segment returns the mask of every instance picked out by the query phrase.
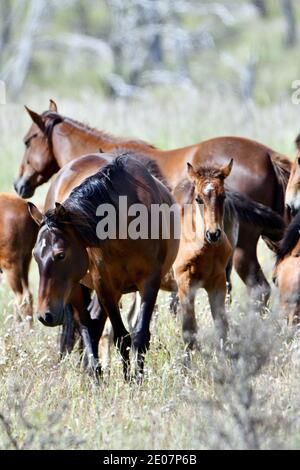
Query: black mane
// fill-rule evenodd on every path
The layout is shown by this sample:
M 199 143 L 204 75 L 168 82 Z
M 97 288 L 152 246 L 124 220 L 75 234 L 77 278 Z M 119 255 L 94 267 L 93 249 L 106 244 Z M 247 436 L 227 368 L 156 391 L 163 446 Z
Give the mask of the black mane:
M 65 211 L 65 215 L 62 219 L 54 208 L 45 213 L 44 223 L 51 229 L 58 228 L 62 228 L 67 225 L 72 225 L 73 227 L 88 246 L 94 246 L 98 244 L 99 240 L 96 233 L 96 227 L 100 219 L 96 215 L 96 210 L 100 204 L 110 204 L 115 208 L 117 220 L 119 212 L 119 193 L 115 188 L 115 184 L 117 180 L 132 185 L 132 188 L 136 191 L 140 188 L 149 193 L 153 192 L 153 189 L 130 174 L 127 168 L 129 161 L 133 161 L 144 169 L 143 158 L 148 165 L 153 162 L 148 162 L 147 157 L 141 156 L 134 152 L 117 151 L 112 154 L 117 156 L 112 162 L 106 165 L 99 171 L 95 174 L 87 178 L 77 187 L 73 190 L 62 206 Z
M 284 222 L 281 216 L 268 207 L 253 200 L 241 193 L 233 190 L 226 186 L 225 189 L 226 194 L 225 209 L 231 213 L 235 212 L 240 222 L 241 222 L 261 228 L 261 235 L 270 239 L 274 242 L 280 241 L 284 232 Z
M 276 261 L 277 264 L 295 247 L 299 239 L 300 225 L 300 212 L 298 212 L 289 225 L 286 230 L 277 252 Z

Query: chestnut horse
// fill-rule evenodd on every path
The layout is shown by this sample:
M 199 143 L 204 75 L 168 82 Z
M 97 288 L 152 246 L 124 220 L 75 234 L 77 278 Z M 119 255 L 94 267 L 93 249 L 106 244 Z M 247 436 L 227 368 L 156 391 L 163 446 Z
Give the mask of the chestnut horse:
M 276 265 L 273 276 L 273 280 L 279 291 L 280 305 L 283 311 L 286 315 L 290 326 L 294 324 L 298 325 L 300 322 L 300 212 L 297 213 L 292 221 L 289 225 L 281 242 L 277 254 Z
M 25 198 L 30 197 L 34 192 L 36 187 L 49 180 L 49 178 L 68 162 L 90 152 L 96 152 L 100 149 L 105 152 L 109 152 L 116 148 L 122 148 L 141 151 L 156 161 L 169 186 L 173 190 L 184 177 L 187 162 L 191 162 L 193 166 L 209 164 L 225 165 L 232 157 L 235 162 L 234 168 L 228 179 L 228 186 L 252 199 L 265 205 L 282 215 L 284 214 L 284 194 L 290 168 L 290 160 L 271 149 L 255 141 L 236 137 L 220 137 L 177 150 L 163 151 L 141 141 L 116 138 L 103 132 L 92 129 L 83 124 L 59 114 L 55 103 L 51 100 L 49 111 L 39 114 L 27 109 L 33 122 L 24 139 L 26 149 L 15 184 L 16 193 Z M 237 246 L 234 255 L 234 265 L 239 275 L 250 291 L 263 296 L 266 301 L 270 293 L 270 288 L 258 262 L 256 250 L 258 240 L 261 234 L 260 230 L 252 228 L 250 232 L 247 224 L 241 224 Z
M 39 318 L 47 327 L 62 324 L 66 305 L 71 302 L 74 289 L 78 286 L 78 282 L 87 276 L 87 284 L 96 290 L 104 321 L 108 316 L 113 326 L 115 343 L 118 347 L 124 362 L 124 376 L 128 379 L 129 353 L 131 339 L 123 323 L 118 306 L 122 294 L 138 290 L 142 299 L 140 312 L 133 333 L 133 343 L 136 365 L 136 376 L 139 377 L 143 374 L 144 356 L 149 347 L 150 337 L 149 325 L 162 277 L 170 270 L 178 251 L 179 241 L 175 235 L 175 217 L 167 223 L 166 219 L 159 219 L 157 236 L 151 236 L 156 222 L 151 217 L 152 205 L 164 205 L 170 208 L 175 202 L 167 188 L 148 172 L 145 166 L 132 157 L 136 153 L 124 154 L 119 152 L 119 156 L 73 190 L 63 204 L 56 203 L 56 208 L 49 211 L 43 216 L 34 205 L 30 204 L 31 215 L 40 227 L 34 255 L 39 267 L 40 277 L 38 304 Z M 148 225 L 148 238 L 131 237 L 129 230 L 134 218 L 119 212 L 119 200 L 121 196 L 126 196 L 129 209 L 138 204 L 145 208 Z M 118 221 L 120 216 L 125 225 L 127 238 L 118 234 L 121 222 L 115 224 L 116 235 L 100 238 L 98 232 L 99 208 L 104 207 L 107 212 L 107 206 L 113 207 Z M 77 320 L 81 327 L 82 338 L 93 368 L 97 367 L 94 347 L 91 343 L 85 323 L 86 318 L 79 308 Z M 169 237 L 163 237 L 164 230 L 168 231 Z
M 36 239 L 38 230 L 28 212 L 27 203 L 22 199 L 9 193 L 0 193 L 0 267 L 6 276 L 8 283 L 15 295 L 15 303 L 17 318 L 20 320 L 29 320 L 29 325 L 32 325 L 33 310 L 32 301 L 32 295 L 29 288 L 28 277 L 30 263 L 33 249 Z
M 226 287 L 226 279 L 225 270 L 236 243 L 235 231 L 237 226 L 241 221 L 260 227 L 265 236 L 280 240 L 284 227 L 284 223 L 281 217 L 270 209 L 252 201 L 241 194 L 232 191 L 225 187 L 225 182 L 232 171 L 233 159 L 226 165 L 222 166 L 210 165 L 194 167 L 188 163 L 188 179 L 175 188 L 174 195 L 176 200 L 182 208 L 181 229 L 181 235 L 179 251 L 173 267 L 183 314 L 183 338 L 189 350 L 196 344 L 197 326 L 194 307 L 196 291 L 200 287 L 204 288 L 208 295 L 211 311 L 219 337 L 224 343 L 226 339 L 228 324 L 225 309 Z M 192 209 L 188 214 L 185 210 L 186 206 Z
M 296 140 L 296 145 L 298 150 L 296 158 L 292 165 L 289 179 L 288 184 L 286 190 L 285 201 L 288 212 L 290 213 L 292 217 L 296 215 L 300 209 L 300 134 Z

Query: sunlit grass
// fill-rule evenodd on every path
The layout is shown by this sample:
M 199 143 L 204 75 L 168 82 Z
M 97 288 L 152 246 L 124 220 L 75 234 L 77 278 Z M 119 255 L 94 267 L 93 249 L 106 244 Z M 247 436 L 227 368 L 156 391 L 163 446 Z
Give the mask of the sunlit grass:
M 14 448 L 12 437 L 18 448 L 109 448 L 154 449 L 245 448 L 247 444 L 232 414 L 229 401 L 234 399 L 237 389 L 229 382 L 222 387 L 215 377 L 215 368 L 230 371 L 234 366 L 234 360 L 225 359 L 225 366 L 215 347 L 213 324 L 204 293 L 199 294 L 197 301 L 197 314 L 202 351 L 193 353 L 191 368 L 187 369 L 179 319 L 173 319 L 168 310 L 168 296 L 160 293 L 157 312 L 153 321 L 151 347 L 147 357 L 145 379 L 141 387 L 124 383 L 119 355 L 113 350 L 110 377 L 106 373 L 100 386 L 81 370 L 78 351 L 60 362 L 58 350 L 58 328 L 48 329 L 35 321 L 33 332 L 13 320 L 13 297 L 4 280 L 0 285 L 0 412 L 9 423 L 11 431 L 10 439 L 0 421 L 0 448 Z M 61 112 L 118 135 L 137 136 L 165 148 L 176 147 L 216 135 L 233 134 L 255 138 L 293 156 L 293 140 L 298 131 L 297 108 L 288 102 L 262 109 L 255 109 L 252 117 L 234 98 L 208 92 L 175 92 L 171 94 L 161 91 L 158 98 L 149 94 L 141 101 L 130 103 L 122 101 L 112 102 L 97 97 L 89 92 L 83 93 L 80 102 L 63 100 L 49 92 L 38 96 L 34 92 L 25 100 L 33 109 L 43 111 L 47 106 L 48 97 L 57 99 Z M 268 362 L 251 380 L 255 397 L 250 409 L 259 420 L 258 429 L 259 446 L 263 448 L 300 446 L 299 405 L 299 339 L 288 340 L 278 312 L 274 309 L 267 319 L 258 322 L 263 331 L 264 325 L 279 325 L 276 334 L 277 342 Z M 1 144 L 0 153 L 0 184 L 2 190 L 12 190 L 12 182 L 23 152 L 22 137 L 30 123 L 21 104 L 0 107 Z M 248 343 L 255 312 L 242 313 L 248 308 L 245 289 L 234 274 L 234 300 L 230 317 L 232 325 L 243 324 L 242 337 Z M 270 280 L 273 262 L 269 252 L 261 244 L 260 257 Z M 36 297 L 38 277 L 34 263 L 31 270 L 31 284 Z M 42 202 L 47 188 L 42 187 L 33 200 Z

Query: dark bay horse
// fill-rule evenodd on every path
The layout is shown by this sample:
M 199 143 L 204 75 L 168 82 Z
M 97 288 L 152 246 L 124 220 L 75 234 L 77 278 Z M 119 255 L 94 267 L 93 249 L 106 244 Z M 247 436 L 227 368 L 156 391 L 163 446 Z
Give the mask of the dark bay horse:
M 72 295 L 80 280 L 87 276 L 87 284 L 96 291 L 101 307 L 101 311 L 104 322 L 108 316 L 113 326 L 115 344 L 119 347 L 124 363 L 124 376 L 128 379 L 129 351 L 131 340 L 122 320 L 118 305 L 122 294 L 138 290 L 142 299 L 140 312 L 132 335 L 136 361 L 136 374 L 139 378 L 143 371 L 144 356 L 149 346 L 150 336 L 149 326 L 158 291 L 161 283 L 161 278 L 170 270 L 178 251 L 179 241 L 175 236 L 175 220 L 170 220 L 169 237 L 163 237 L 164 219 L 159 222 L 158 237 L 138 238 L 116 236 L 103 239 L 99 238 L 97 230 L 99 219 L 95 213 L 101 205 L 113 207 L 119 218 L 119 196 L 127 197 L 128 207 L 138 204 L 143 206 L 146 210 L 149 234 L 154 226 L 150 211 L 153 204 L 171 206 L 175 203 L 167 188 L 149 173 L 145 166 L 132 157 L 136 154 L 132 152 L 120 155 L 94 175 L 88 178 L 73 190 L 63 204 L 56 203 L 56 208 L 49 211 L 43 216 L 34 205 L 30 204 L 31 215 L 40 227 L 34 254 L 39 266 L 40 278 L 38 302 L 39 319 L 47 326 L 62 324 L 65 306 L 72 301 Z M 91 343 L 85 324 L 86 319 L 79 308 L 77 314 L 85 347 L 91 360 L 96 358 L 95 349 Z M 129 233 L 132 216 L 125 217 L 126 233 Z M 90 365 L 96 367 L 94 360 Z
M 5 193 L 0 193 L 0 267 L 6 276 L 9 285 L 14 293 L 16 302 L 15 301 L 17 318 L 21 320 L 29 319 L 29 324 L 32 325 L 33 310 L 31 290 L 29 289 L 28 276 L 32 252 L 36 239 L 38 231 L 36 226 L 29 214 L 26 202 L 22 199 L 11 194 Z
M 290 223 L 280 244 L 277 254 L 276 264 L 273 276 L 273 280 L 278 288 L 279 290 L 280 306 L 288 319 L 288 324 L 291 326 L 300 324 L 300 212 L 297 212 L 291 223 Z
M 288 159 L 269 148 L 255 141 L 236 137 L 220 137 L 187 147 L 169 151 L 163 151 L 141 141 L 116 138 L 103 132 L 92 129 L 83 124 L 59 114 L 55 103 L 51 101 L 49 110 L 41 114 L 28 110 L 33 122 L 24 139 L 26 149 L 15 186 L 16 191 L 23 197 L 31 197 L 36 187 L 42 184 L 68 162 L 90 152 L 96 152 L 100 149 L 104 152 L 109 152 L 116 148 L 123 148 L 140 151 L 155 160 L 172 190 L 184 179 L 187 161 L 194 166 L 209 164 L 224 165 L 233 157 L 235 162 L 234 168 L 228 179 L 228 186 L 254 200 L 271 208 L 280 215 L 284 215 L 284 195 L 290 169 L 290 163 Z M 250 291 L 263 293 L 265 299 L 269 297 L 270 289 L 258 261 L 256 250 L 258 240 L 261 234 L 260 229 L 252 227 L 251 232 L 246 224 L 241 224 L 237 246 L 234 255 L 234 265 L 239 275 Z
M 296 157 L 292 165 L 289 179 L 288 184 L 286 190 L 285 201 L 287 209 L 292 217 L 296 215 L 300 209 L 300 134 L 296 140 L 296 145 L 298 150 Z

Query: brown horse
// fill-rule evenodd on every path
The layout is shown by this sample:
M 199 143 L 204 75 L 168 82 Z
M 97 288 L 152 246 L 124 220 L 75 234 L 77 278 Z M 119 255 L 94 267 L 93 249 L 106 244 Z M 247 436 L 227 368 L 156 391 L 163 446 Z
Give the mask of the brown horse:
M 167 188 L 149 173 L 145 166 L 134 159 L 135 153 L 122 154 L 74 189 L 62 205 L 57 203 L 55 209 L 49 211 L 43 216 L 34 205 L 30 204 L 31 214 L 40 227 L 34 254 L 39 266 L 40 278 L 38 304 L 39 318 L 47 327 L 62 324 L 65 306 L 70 303 L 80 280 L 87 276 L 86 284 L 95 289 L 102 309 L 103 321 L 109 316 L 114 330 L 114 340 L 120 350 L 124 363 L 124 376 L 128 379 L 129 350 L 131 342 L 130 337 L 122 321 L 118 304 L 122 294 L 139 290 L 142 300 L 140 313 L 133 332 L 133 343 L 136 361 L 136 374 L 139 378 L 143 371 L 145 353 L 149 346 L 150 336 L 149 327 L 152 313 L 162 278 L 170 269 L 178 251 L 179 241 L 175 236 L 175 219 L 169 220 L 170 224 L 165 225 L 163 218 L 159 220 L 157 236 L 152 236 L 152 229 L 156 227 L 151 215 L 152 205 L 165 205 L 170 207 L 175 203 Z M 126 196 L 129 208 L 143 205 L 148 228 L 147 237 L 132 237 L 130 232 L 134 219 L 132 215 L 122 213 L 118 202 L 121 196 Z M 107 212 L 108 206 L 116 212 L 115 235 L 99 238 L 99 208 L 103 207 Z M 83 339 L 92 367 L 96 367 L 95 360 L 95 350 L 91 343 L 86 326 L 86 318 L 80 308 L 77 313 Z M 120 236 L 119 229 L 125 222 L 126 236 Z M 164 230 L 169 230 L 170 237 L 163 237 Z
M 207 204 L 207 210 L 210 220 L 218 220 L 218 224 L 222 227 L 221 232 L 214 233 L 214 229 L 208 230 L 207 238 L 210 238 L 211 244 L 207 241 L 197 239 L 191 243 L 182 236 L 181 238 L 179 254 L 175 263 L 183 270 L 192 263 L 200 267 L 195 275 L 194 284 L 199 286 L 203 280 L 210 276 L 211 280 L 210 290 L 212 299 L 216 297 L 213 285 L 220 276 L 220 270 L 224 274 L 224 267 L 223 263 L 225 258 L 223 251 L 224 246 L 213 245 L 214 236 L 218 242 L 218 237 L 221 233 L 224 240 L 228 237 L 232 246 L 236 246 L 237 240 L 238 226 L 240 222 L 245 222 L 259 228 L 262 234 L 277 241 L 281 238 L 283 231 L 283 223 L 280 217 L 269 209 L 229 190 L 229 195 L 226 200 L 226 208 L 224 222 L 226 236 L 223 232 L 223 209 L 219 206 L 224 204 L 224 183 L 226 172 L 230 175 L 231 165 L 222 167 L 210 166 L 201 167 L 197 169 L 197 178 L 202 181 L 200 176 L 203 171 L 203 180 L 207 183 L 204 189 L 211 186 L 211 192 L 203 197 Z M 55 202 L 64 202 L 74 188 L 87 178 L 95 173 L 113 157 L 109 154 L 100 153 L 84 156 L 65 165 L 60 171 L 50 186 L 46 199 L 45 211 L 55 207 Z M 197 207 L 194 195 L 195 190 L 192 182 L 184 179 L 183 182 L 175 188 L 174 195 L 180 205 L 187 203 L 191 204 L 195 213 Z M 139 159 L 149 170 L 153 174 L 159 177 L 159 170 L 154 161 L 140 154 Z M 169 274 L 168 279 L 164 278 L 161 288 L 177 293 L 177 283 Z M 195 337 L 195 333 L 190 334 L 184 331 L 184 336 L 188 345 L 192 346 L 193 340 L 187 340 Z M 188 226 L 188 213 L 182 221 L 182 227 Z M 193 299 L 184 302 L 185 306 L 189 303 L 193 309 Z M 186 262 L 186 256 L 190 256 L 190 261 Z M 207 228 L 215 224 L 207 223 Z M 213 312 L 216 317 L 215 311 L 219 308 L 216 306 Z M 179 283 L 183 282 L 184 276 L 182 276 Z
M 32 295 L 29 288 L 28 279 L 28 275 L 32 252 L 36 239 L 38 230 L 28 212 L 27 203 L 22 199 L 9 193 L 0 193 L 0 200 L 0 267 L 6 276 L 9 285 L 14 293 L 16 302 L 16 310 L 17 318 L 21 320 L 29 320 L 30 327 L 32 324 L 33 308 L 32 303 Z
M 105 153 L 120 147 L 133 150 L 139 150 L 156 161 L 162 173 L 172 190 L 184 179 L 187 162 L 191 162 L 193 166 L 209 164 L 224 165 L 233 157 L 235 162 L 234 168 L 228 179 L 228 186 L 252 199 L 265 205 L 282 215 L 284 211 L 284 193 L 290 169 L 290 163 L 288 159 L 262 144 L 246 139 L 235 137 L 223 137 L 217 138 L 176 150 L 164 151 L 157 149 L 150 145 L 140 141 L 116 138 L 102 132 L 90 128 L 72 119 L 63 116 L 58 113 L 56 104 L 51 100 L 50 109 L 41 115 L 32 111 L 28 110 L 33 122 L 25 137 L 26 150 L 15 185 L 16 190 L 21 197 L 29 197 L 33 194 L 36 187 L 42 184 L 67 163 L 89 152 L 96 152 L 101 148 Z M 262 293 L 264 298 L 268 298 L 270 291 L 269 285 L 262 271 L 257 258 L 256 249 L 258 240 L 261 234 L 260 230 L 252 227 L 251 233 L 247 224 L 241 224 L 237 246 L 234 255 L 234 265 L 239 275 L 250 291 Z
M 286 190 L 285 201 L 287 209 L 291 215 L 291 216 L 295 216 L 298 212 L 300 208 L 300 134 L 296 140 L 296 144 L 298 151 L 296 158 L 292 165 L 291 169 L 290 176 Z
M 227 334 L 228 324 L 225 309 L 226 287 L 226 279 L 225 270 L 236 242 L 235 232 L 239 219 L 267 231 L 266 235 L 279 240 L 282 235 L 284 224 L 282 219 L 270 209 L 252 201 L 240 194 L 225 188 L 225 182 L 232 171 L 233 159 L 225 166 L 200 166 L 194 167 L 188 163 L 188 175 L 189 179 L 180 184 L 174 191 L 175 198 L 181 207 L 181 235 L 179 251 L 173 267 L 183 314 L 183 338 L 190 350 L 196 344 L 197 328 L 194 305 L 196 292 L 199 287 L 204 288 L 207 292 L 211 310 L 220 339 L 224 342 Z
M 280 305 L 287 317 L 289 326 L 300 323 L 300 212 L 297 212 L 297 214 L 289 225 L 281 242 L 277 255 L 276 265 L 273 276 L 273 280 L 279 289 Z

